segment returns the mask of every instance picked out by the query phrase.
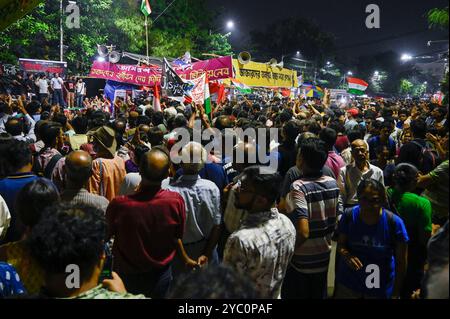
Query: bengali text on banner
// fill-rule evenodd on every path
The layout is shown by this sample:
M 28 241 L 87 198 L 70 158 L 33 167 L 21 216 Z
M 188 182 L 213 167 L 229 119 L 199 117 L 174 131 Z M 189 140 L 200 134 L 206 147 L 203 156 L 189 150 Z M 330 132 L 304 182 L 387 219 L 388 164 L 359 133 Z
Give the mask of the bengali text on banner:
M 236 74 L 236 79 L 248 86 L 253 87 L 283 87 L 287 88 L 298 87 L 298 82 L 297 71 L 284 68 L 280 68 L 277 66 L 272 66 L 266 63 L 250 62 L 244 65 L 240 64 L 238 60 L 234 59 L 233 64 Z
M 98 78 L 132 84 L 146 86 L 152 86 L 161 82 L 161 77 L 162 71 L 160 67 L 144 67 L 133 65 L 114 64 L 107 62 L 94 61 L 89 77 Z M 232 57 L 227 56 L 204 61 L 200 61 L 187 66 L 177 67 L 173 68 L 179 76 L 186 80 L 192 80 L 201 76 L 206 72 L 210 81 L 232 78 L 233 76 Z

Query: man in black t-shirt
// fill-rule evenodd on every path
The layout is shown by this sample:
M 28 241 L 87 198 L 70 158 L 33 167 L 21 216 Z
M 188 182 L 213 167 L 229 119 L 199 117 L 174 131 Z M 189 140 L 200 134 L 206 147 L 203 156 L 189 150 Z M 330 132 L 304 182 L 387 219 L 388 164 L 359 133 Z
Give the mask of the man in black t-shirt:
M 12 89 L 11 94 L 14 96 L 24 95 L 25 98 L 27 93 L 25 85 L 25 81 L 21 75 L 19 74 L 18 74 L 13 78 L 12 83 Z
M 66 88 L 68 106 L 69 108 L 73 108 L 75 105 L 75 90 L 76 82 L 75 77 L 71 76 L 65 83 L 65 90 Z

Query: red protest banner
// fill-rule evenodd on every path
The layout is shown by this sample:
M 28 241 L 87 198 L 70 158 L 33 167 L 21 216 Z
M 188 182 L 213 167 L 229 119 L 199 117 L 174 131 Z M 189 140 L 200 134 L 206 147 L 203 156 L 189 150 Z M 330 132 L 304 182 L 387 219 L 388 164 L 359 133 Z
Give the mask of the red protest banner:
M 95 61 L 91 69 L 90 77 L 116 81 L 126 83 L 138 85 L 153 86 L 161 82 L 161 76 L 162 70 L 158 67 L 143 67 L 132 65 L 113 64 L 108 62 Z M 222 57 L 198 62 L 185 66 L 173 67 L 177 74 L 182 78 L 188 80 L 196 79 L 206 72 L 211 81 L 215 80 L 231 78 L 233 74 L 232 59 L 229 55 L 225 57 Z

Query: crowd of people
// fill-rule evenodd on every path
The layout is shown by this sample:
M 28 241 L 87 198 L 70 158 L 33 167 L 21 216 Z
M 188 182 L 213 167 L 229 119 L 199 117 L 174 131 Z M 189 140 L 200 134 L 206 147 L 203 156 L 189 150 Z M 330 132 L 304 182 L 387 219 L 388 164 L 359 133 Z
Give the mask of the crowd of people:
M 64 79 L 59 73 L 32 73 L 20 72 L 13 75 L 0 77 L 0 94 L 10 95 L 14 97 L 21 96 L 23 100 L 34 98 L 38 100 L 42 103 L 52 105 L 57 104 L 63 107 L 74 108 L 84 108 L 85 100 L 87 93 L 87 88 L 86 84 L 81 77 L 70 76 Z
M 39 97 L 28 103 L 23 97 L 0 95 L 0 295 L 27 298 L 278 298 L 286 299 L 365 298 L 448 298 L 448 179 L 448 107 L 425 101 L 357 99 L 343 106 L 329 100 L 275 97 L 257 97 L 227 100 L 214 106 L 208 115 L 201 105 L 186 105 L 163 98 L 160 111 L 155 111 L 150 99 L 119 101 L 113 105 L 102 98 L 87 100 L 79 110 L 68 110 L 75 98 L 66 104 L 60 90 L 64 85 L 56 76 L 52 79 L 53 99 L 49 103 L 43 77 L 39 81 Z M 240 128 L 266 131 L 267 140 L 236 134 Z M 79 267 L 79 283 L 67 286 L 69 265 Z M 192 139 L 175 151 L 180 132 L 188 132 Z M 213 128 L 221 132 L 222 137 L 194 139 Z M 260 157 L 261 148 L 266 157 L 276 160 L 276 170 Z M 218 138 L 231 141 L 232 157 L 225 143 L 216 143 Z M 278 128 L 276 139 L 271 139 L 269 131 Z M 210 150 L 206 146 L 212 143 L 223 146 Z M 333 284 L 328 281 L 331 270 L 335 274 Z M 183 159 L 179 164 L 172 159 L 179 154 Z

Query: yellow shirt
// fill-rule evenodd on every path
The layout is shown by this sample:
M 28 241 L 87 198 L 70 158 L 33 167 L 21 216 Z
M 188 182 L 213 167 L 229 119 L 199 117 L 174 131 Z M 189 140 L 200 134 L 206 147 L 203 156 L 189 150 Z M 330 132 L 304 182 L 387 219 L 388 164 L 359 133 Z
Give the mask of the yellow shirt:
M 6 252 L 6 262 L 10 264 L 15 268 L 21 279 L 23 284 L 27 291 L 29 295 L 38 294 L 40 290 L 44 283 L 44 271 L 30 255 L 28 250 L 23 241 L 18 241 L 11 243 L 6 244 L 1 248 L 4 248 Z

